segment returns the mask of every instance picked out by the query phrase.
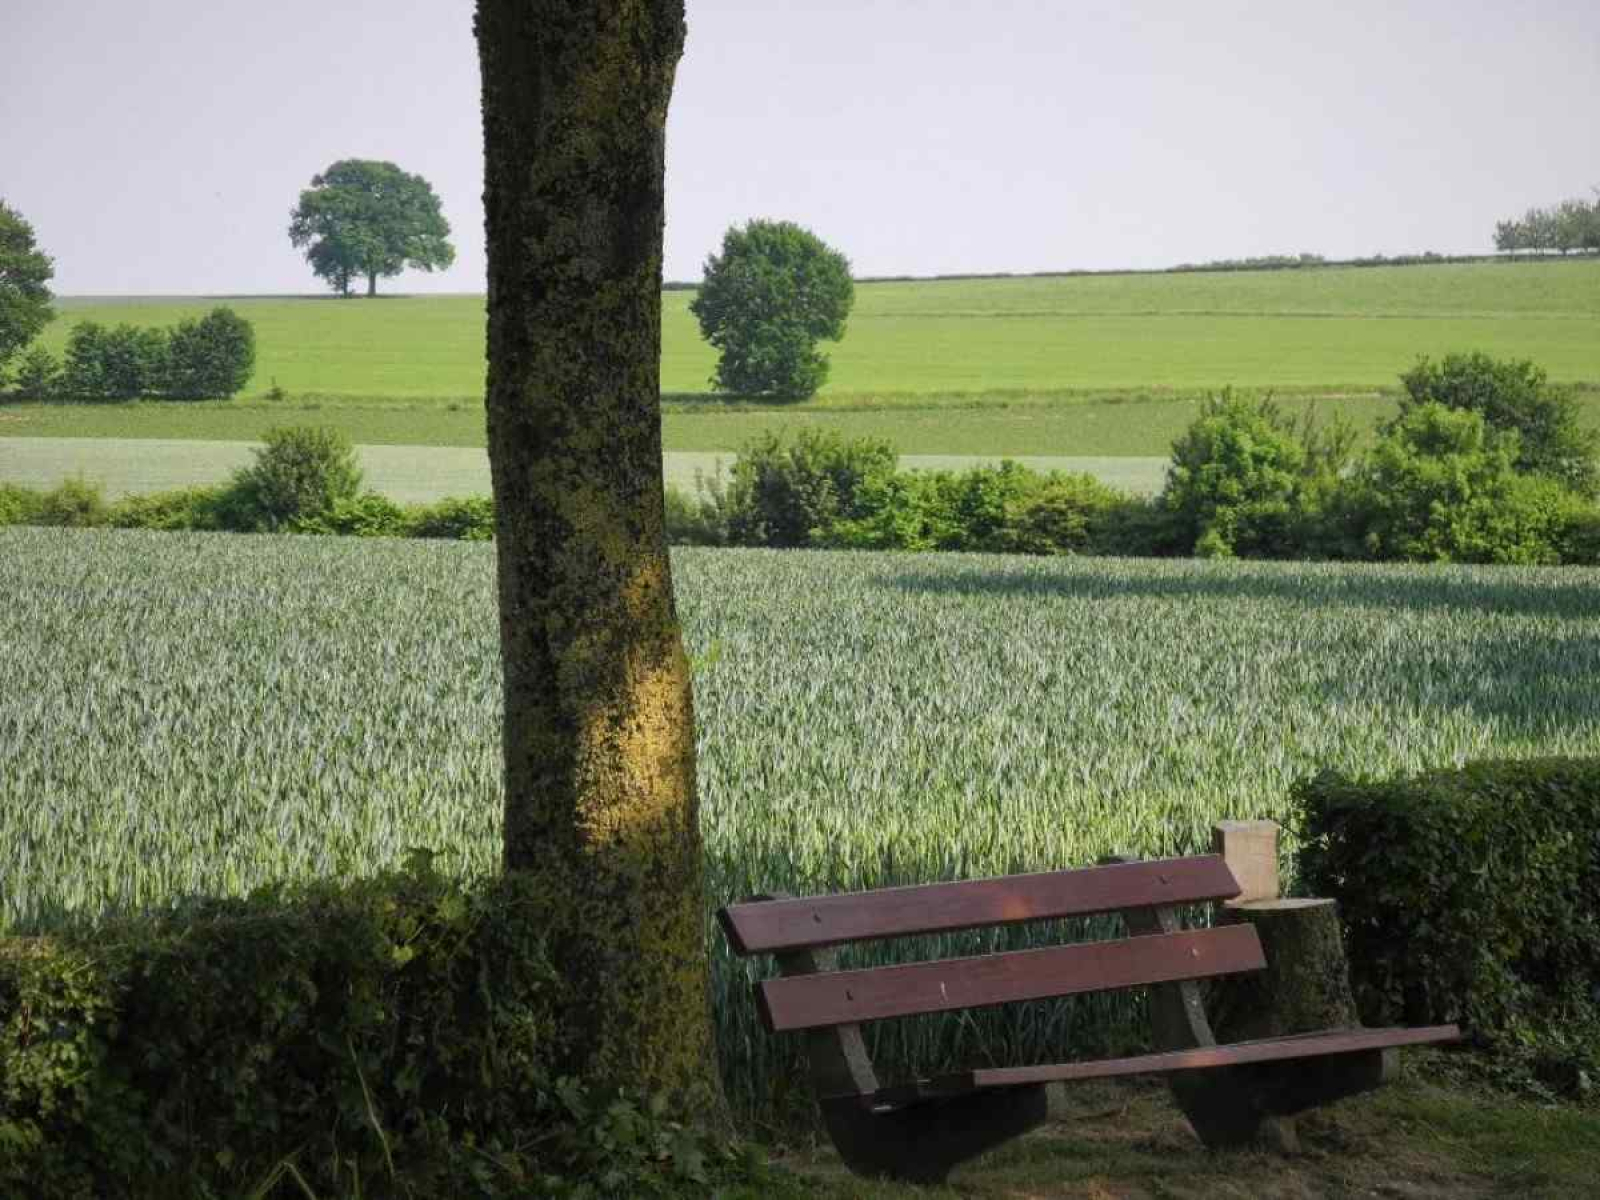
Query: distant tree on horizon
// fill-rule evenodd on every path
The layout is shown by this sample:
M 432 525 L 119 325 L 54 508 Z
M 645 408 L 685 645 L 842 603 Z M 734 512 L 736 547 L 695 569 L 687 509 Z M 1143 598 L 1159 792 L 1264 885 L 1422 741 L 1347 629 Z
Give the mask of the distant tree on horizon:
M 1600 251 L 1600 188 L 1596 188 L 1596 200 L 1590 202 L 1575 198 L 1564 201 L 1554 207 L 1529 209 L 1521 218 L 1497 222 L 1494 241 L 1496 251 L 1515 253 L 1525 251 L 1541 253 L 1555 250 L 1563 255 L 1575 251 Z
M 0 371 L 55 317 L 48 282 L 53 276 L 53 260 L 37 248 L 33 228 L 19 213 L 0 199 Z
M 423 177 L 406 173 L 393 163 L 349 158 L 335 163 L 312 179 L 312 186 L 302 191 L 290 218 L 289 235 L 293 246 L 302 249 L 315 274 L 341 295 L 348 297 L 352 280 L 366 277 L 368 297 L 376 296 L 377 278 L 397 275 L 406 265 L 426 271 L 448 267 L 456 256 L 448 237 L 451 230 L 431 185 Z

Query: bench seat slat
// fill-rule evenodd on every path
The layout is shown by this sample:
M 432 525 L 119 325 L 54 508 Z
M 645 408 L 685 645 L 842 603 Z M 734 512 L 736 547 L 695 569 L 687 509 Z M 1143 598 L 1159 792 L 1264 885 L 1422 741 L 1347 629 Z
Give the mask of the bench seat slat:
M 776 978 L 760 984 L 759 1006 L 763 1022 L 771 1032 L 847 1024 L 924 1013 L 946 1011 L 1262 969 L 1266 963 L 1255 927 L 1243 923 L 1216 928 L 885 967 Z
M 1193 1071 L 1232 1066 L 1310 1058 L 1403 1046 L 1455 1041 L 1460 1038 L 1459 1028 L 1454 1024 L 1429 1027 L 1331 1031 L 1113 1059 L 1026 1067 L 976 1069 L 885 1089 L 861 1098 L 870 1105 L 910 1103 L 986 1089 L 1052 1082 Z
M 1169 906 L 1234 898 L 1241 890 L 1222 856 L 1207 855 L 977 880 L 890 888 L 864 892 L 736 904 L 720 909 L 718 916 L 735 952 L 742 955 L 836 944 L 865 939 L 916 935 L 1035 920 L 1099 914 L 1140 907 Z

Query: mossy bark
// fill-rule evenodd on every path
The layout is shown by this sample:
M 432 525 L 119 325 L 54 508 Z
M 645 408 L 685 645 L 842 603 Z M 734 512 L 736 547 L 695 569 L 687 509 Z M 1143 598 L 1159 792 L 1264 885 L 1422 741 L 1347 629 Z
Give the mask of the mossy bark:
M 1230 906 L 1225 913 L 1225 921 L 1252 923 L 1261 939 L 1268 968 L 1221 979 L 1212 1008 L 1213 1025 L 1220 1041 L 1231 1042 L 1360 1027 L 1349 980 L 1348 965 L 1335 901 L 1327 899 L 1277 899 Z
M 588 1001 L 575 1009 L 574 1067 L 588 1077 L 647 1086 L 719 1120 L 723 1111 L 710 1023 L 702 848 L 698 826 L 691 691 L 664 538 L 659 381 L 665 118 L 684 35 L 683 0 L 478 0 L 476 26 L 482 68 L 488 258 L 488 444 L 495 501 L 504 686 L 505 866 L 545 881 L 555 948 L 571 990 Z

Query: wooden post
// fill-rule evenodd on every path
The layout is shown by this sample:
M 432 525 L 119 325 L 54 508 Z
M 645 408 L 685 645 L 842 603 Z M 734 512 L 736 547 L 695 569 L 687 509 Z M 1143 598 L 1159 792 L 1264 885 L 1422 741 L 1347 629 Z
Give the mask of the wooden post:
M 1280 889 L 1277 854 L 1279 829 L 1277 823 L 1267 820 L 1250 821 L 1222 821 L 1213 826 L 1213 852 L 1223 857 L 1243 891 L 1234 900 L 1226 902 L 1229 907 L 1259 901 L 1279 899 Z
M 1221 923 L 1250 923 L 1261 938 L 1267 969 L 1218 980 L 1206 1007 L 1219 1044 L 1360 1027 L 1348 977 L 1348 966 L 1336 904 L 1333 899 L 1283 898 L 1280 893 L 1277 852 L 1279 827 L 1272 821 L 1219 822 L 1213 829 L 1213 849 L 1224 857 L 1242 887 L 1241 896 L 1222 905 Z M 1367 1090 L 1391 1077 L 1397 1065 L 1396 1051 L 1378 1051 L 1262 1074 L 1262 1083 L 1272 1080 L 1274 1096 L 1261 1096 L 1262 1106 L 1286 1114 L 1301 1106 L 1299 1102 Z M 1292 1116 L 1282 1115 L 1262 1121 L 1261 1135 L 1284 1151 L 1293 1152 L 1299 1147 Z

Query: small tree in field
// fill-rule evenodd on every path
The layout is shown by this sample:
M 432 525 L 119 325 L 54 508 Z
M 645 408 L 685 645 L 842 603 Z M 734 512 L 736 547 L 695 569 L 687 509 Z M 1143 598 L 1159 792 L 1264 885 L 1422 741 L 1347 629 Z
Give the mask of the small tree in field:
M 217 307 L 202 319 L 180 322 L 171 332 L 168 345 L 167 370 L 163 392 L 176 399 L 228 398 L 240 391 L 248 381 L 254 368 L 255 344 L 253 326 L 229 308 Z
M 707 340 L 721 352 L 713 384 L 725 391 L 741 395 L 772 395 L 802 399 L 813 395 L 826 379 L 829 362 L 816 348 L 818 340 L 840 340 L 855 295 L 847 258 L 808 231 L 790 222 L 751 221 L 747 226 L 728 230 L 720 253 L 708 257 L 703 285 L 690 306 Z
M 431 185 L 421 176 L 408 174 L 393 163 L 354 159 L 338 161 L 313 179 L 291 214 L 290 237 L 295 248 L 303 248 L 314 272 L 342 295 L 349 295 L 351 281 L 365 276 L 368 296 L 375 296 L 377 278 L 396 275 L 407 265 L 427 271 L 449 267 L 456 253 L 448 240 L 450 229 Z
M 39 333 L 54 315 L 48 283 L 53 275 L 53 261 L 36 248 L 33 229 L 21 215 L 0 200 L 0 370 Z

